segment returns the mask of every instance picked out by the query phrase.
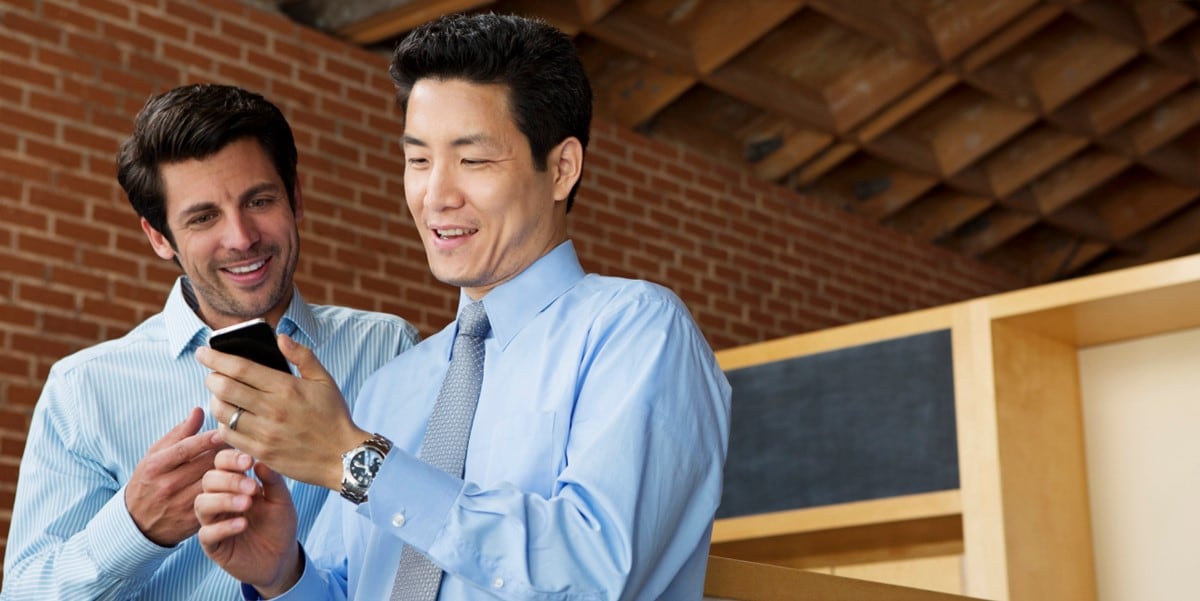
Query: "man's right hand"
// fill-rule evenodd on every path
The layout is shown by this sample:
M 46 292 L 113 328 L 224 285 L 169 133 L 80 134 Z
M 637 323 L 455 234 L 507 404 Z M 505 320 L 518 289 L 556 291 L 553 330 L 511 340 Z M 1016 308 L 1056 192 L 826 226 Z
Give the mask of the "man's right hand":
M 193 508 L 195 498 L 200 493 L 202 476 L 212 467 L 215 450 L 225 446 L 213 431 L 198 433 L 204 421 L 203 410 L 194 407 L 186 419 L 153 444 L 131 474 L 125 490 L 126 508 L 136 525 L 149 540 L 163 547 L 173 547 L 197 532 L 199 527 Z
M 252 457 L 234 449 L 219 451 L 214 462 L 214 468 L 203 477 L 203 492 L 195 499 L 195 512 L 200 524 L 198 538 L 205 553 L 224 570 L 241 582 L 254 586 L 263 597 L 270 598 L 286 592 L 300 580 L 304 565 L 297 539 L 297 514 L 283 477 L 262 463 L 255 463 Z M 252 466 L 258 481 L 245 474 Z

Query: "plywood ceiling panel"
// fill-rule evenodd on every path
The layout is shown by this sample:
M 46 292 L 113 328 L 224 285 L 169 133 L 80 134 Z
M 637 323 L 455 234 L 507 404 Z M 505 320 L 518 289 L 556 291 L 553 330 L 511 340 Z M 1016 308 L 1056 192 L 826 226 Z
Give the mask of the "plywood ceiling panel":
M 596 91 L 596 114 L 648 135 L 745 168 L 747 172 L 957 252 L 975 257 L 1039 283 L 1200 251 L 1200 16 L 1195 2 L 1157 0 L 609 0 L 279 0 L 280 9 L 301 21 L 386 54 L 418 16 L 461 10 L 484 10 L 540 16 L 574 36 Z

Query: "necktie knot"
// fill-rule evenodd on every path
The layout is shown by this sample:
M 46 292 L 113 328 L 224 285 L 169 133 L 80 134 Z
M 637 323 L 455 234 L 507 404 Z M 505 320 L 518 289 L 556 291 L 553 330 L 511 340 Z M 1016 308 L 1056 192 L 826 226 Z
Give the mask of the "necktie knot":
M 485 337 L 490 330 L 490 323 L 482 302 L 472 302 L 464 307 L 463 311 L 458 320 L 459 335 L 480 338 Z

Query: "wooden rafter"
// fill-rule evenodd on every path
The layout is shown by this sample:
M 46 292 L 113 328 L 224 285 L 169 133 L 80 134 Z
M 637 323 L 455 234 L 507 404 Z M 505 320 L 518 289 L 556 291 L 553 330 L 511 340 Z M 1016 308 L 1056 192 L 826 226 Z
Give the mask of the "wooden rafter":
M 385 47 L 418 23 L 445 12 L 492 10 L 536 15 L 574 36 L 594 86 L 596 115 L 650 136 L 671 141 L 923 239 L 1043 281 L 1200 250 L 1200 166 L 1200 12 L 1189 2 L 1106 0 L 857 0 L 349 0 L 345 3 L 291 0 L 286 4 L 306 7 L 318 27 L 366 45 Z

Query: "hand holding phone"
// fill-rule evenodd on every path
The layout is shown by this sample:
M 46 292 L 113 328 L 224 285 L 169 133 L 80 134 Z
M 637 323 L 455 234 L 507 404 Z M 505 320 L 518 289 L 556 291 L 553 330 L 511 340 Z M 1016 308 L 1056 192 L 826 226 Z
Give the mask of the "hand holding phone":
M 278 347 L 274 330 L 264 319 L 258 318 L 216 330 L 209 338 L 209 346 L 216 350 L 250 359 L 260 364 L 291 374 L 289 364 Z

